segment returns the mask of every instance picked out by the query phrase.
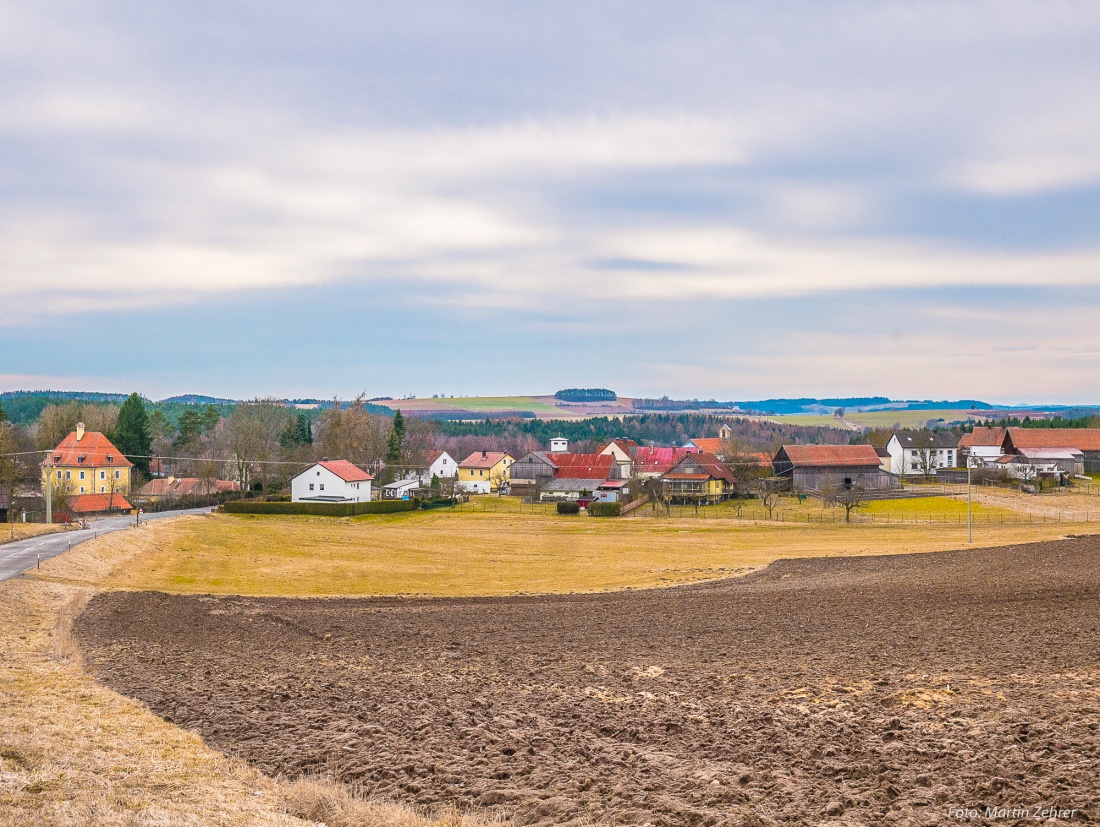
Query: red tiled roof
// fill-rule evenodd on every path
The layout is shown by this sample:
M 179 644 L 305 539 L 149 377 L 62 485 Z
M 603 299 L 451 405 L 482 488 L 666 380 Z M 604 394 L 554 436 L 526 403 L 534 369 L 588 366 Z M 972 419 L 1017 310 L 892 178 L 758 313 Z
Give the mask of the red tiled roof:
M 691 441 L 699 450 L 714 455 L 722 453 L 730 452 L 730 442 L 719 438 L 694 438 Z
M 346 482 L 355 482 L 372 480 L 373 476 L 367 472 L 359 468 L 349 461 L 345 460 L 325 460 L 316 464 L 333 473 Z
M 486 452 L 480 451 L 475 451 L 459 464 L 459 468 L 491 469 L 509 455 L 504 452 L 498 452 L 490 451 Z
M 132 463 L 124 457 L 103 433 L 86 431 L 81 439 L 77 441 L 77 433 L 74 431 L 64 438 L 42 463 L 44 466 L 48 462 L 53 465 L 91 467 L 107 466 L 112 467 L 131 467 Z
M 880 459 L 874 447 L 870 445 L 786 445 L 781 449 L 794 466 L 880 466 Z
M 984 447 L 998 447 L 1002 445 L 1007 432 L 1007 428 L 999 427 L 976 426 L 972 433 L 964 434 L 958 442 L 958 448 L 967 448 L 979 446 Z
M 194 478 L 162 478 L 152 480 L 141 488 L 136 495 L 140 497 L 149 497 L 153 496 L 164 497 L 203 496 L 213 493 L 228 491 L 240 491 L 240 486 L 237 482 L 222 480 L 213 480 Z
M 590 454 L 569 454 L 557 453 L 549 455 L 552 462 L 557 466 L 554 474 L 554 478 L 571 478 L 590 479 L 600 477 L 606 478 L 610 475 L 615 464 L 615 459 L 614 455 Z
M 1008 428 L 1008 436 L 1013 448 L 1076 448 L 1081 451 L 1100 451 L 1100 429 Z
M 634 459 L 635 470 L 639 472 L 654 473 L 665 473 L 670 470 L 685 456 L 693 451 L 685 448 L 651 447 L 641 447 L 635 452 Z
M 87 514 L 103 512 L 113 510 L 132 510 L 132 506 L 120 493 L 110 494 L 103 493 L 101 494 L 87 494 L 70 496 L 67 501 L 67 507 L 73 514 Z

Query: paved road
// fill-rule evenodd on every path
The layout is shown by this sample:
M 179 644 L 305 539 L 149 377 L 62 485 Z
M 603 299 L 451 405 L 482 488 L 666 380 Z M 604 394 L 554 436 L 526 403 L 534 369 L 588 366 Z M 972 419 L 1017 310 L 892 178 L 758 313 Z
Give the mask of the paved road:
M 0 545 L 0 581 L 12 578 L 36 566 L 39 559 L 46 560 L 63 553 L 73 546 L 104 534 L 126 529 L 134 525 L 135 517 L 128 515 L 104 518 L 93 522 L 85 529 L 35 537 Z M 141 515 L 142 522 L 188 514 L 198 514 L 210 511 L 211 507 L 168 511 Z

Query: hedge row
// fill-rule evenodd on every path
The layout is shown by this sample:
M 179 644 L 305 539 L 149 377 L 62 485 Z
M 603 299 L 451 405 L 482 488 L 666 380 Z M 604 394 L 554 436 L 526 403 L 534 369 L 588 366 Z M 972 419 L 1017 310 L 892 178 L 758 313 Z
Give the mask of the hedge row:
M 413 511 L 419 503 L 413 500 L 390 500 L 359 503 L 337 503 L 267 502 L 247 500 L 234 500 L 222 504 L 222 510 L 227 513 L 245 514 L 303 515 L 345 517 L 367 514 L 380 514 Z
M 452 499 L 426 500 L 419 501 L 419 508 L 422 510 L 428 510 L 440 508 L 451 507 L 457 503 L 456 499 L 450 498 Z
M 563 501 L 557 503 L 557 513 L 560 515 L 572 515 L 579 514 L 580 508 L 578 503 L 574 502 L 567 502 Z
M 618 517 L 621 513 L 621 505 L 617 502 L 591 502 L 588 506 L 588 512 L 591 517 Z

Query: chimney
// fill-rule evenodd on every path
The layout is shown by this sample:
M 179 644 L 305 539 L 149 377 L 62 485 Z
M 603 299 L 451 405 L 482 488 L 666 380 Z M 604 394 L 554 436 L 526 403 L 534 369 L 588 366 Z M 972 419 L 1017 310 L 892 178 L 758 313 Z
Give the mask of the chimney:
M 487 450 L 483 450 L 482 455 L 482 459 L 487 459 Z
M 85 433 L 85 426 L 83 422 L 76 422 L 76 441 L 80 441 L 83 437 Z

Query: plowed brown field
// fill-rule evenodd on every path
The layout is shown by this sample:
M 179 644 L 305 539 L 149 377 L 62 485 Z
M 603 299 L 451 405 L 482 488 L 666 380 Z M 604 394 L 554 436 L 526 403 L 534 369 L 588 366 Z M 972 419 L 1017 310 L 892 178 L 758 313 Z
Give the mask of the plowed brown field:
M 675 589 L 588 595 L 468 599 L 266 599 L 117 592 L 97 596 L 75 626 L 88 663 L 108 685 L 272 774 L 330 773 L 378 795 L 412 803 L 498 806 L 519 824 L 608 822 L 630 824 L 954 824 L 949 807 L 1053 805 L 1077 811 L 1073 819 L 1100 819 L 1100 537 L 1058 542 L 924 555 L 780 561 L 743 579 Z

